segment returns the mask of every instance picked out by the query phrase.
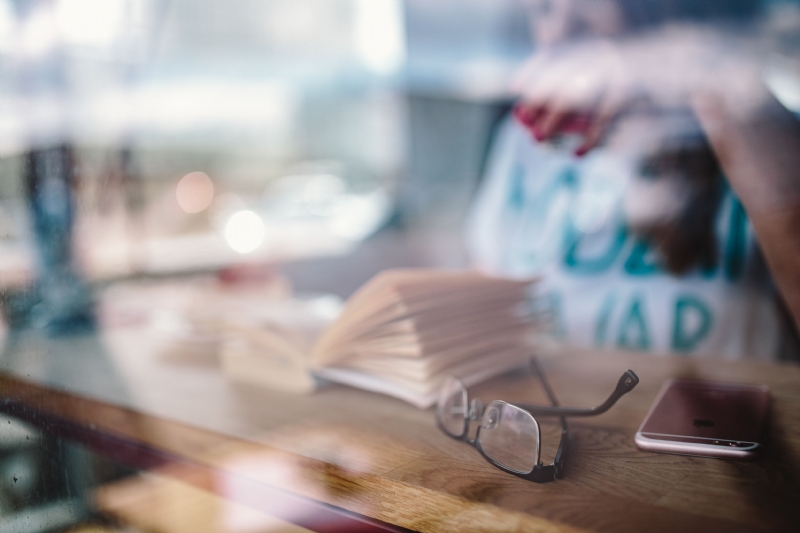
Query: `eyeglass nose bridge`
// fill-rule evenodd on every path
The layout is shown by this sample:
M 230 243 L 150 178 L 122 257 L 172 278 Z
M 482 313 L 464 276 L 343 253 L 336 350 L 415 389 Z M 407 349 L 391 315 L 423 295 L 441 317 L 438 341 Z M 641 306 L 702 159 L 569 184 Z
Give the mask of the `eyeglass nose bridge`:
M 482 418 L 485 408 L 485 406 L 481 400 L 477 398 L 473 398 L 470 402 L 468 413 L 468 417 L 470 421 L 474 422 L 478 422 Z

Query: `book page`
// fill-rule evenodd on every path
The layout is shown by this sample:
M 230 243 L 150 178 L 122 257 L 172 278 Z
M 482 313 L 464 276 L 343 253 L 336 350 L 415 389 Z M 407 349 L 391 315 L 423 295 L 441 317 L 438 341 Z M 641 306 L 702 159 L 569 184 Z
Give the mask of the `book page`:
M 516 301 L 520 301 L 529 282 L 486 277 L 478 273 L 421 269 L 387 271 L 378 275 L 358 291 L 347 303 L 340 318 L 325 332 L 312 351 L 312 365 L 317 368 L 333 365 L 336 361 L 373 348 L 356 349 L 355 342 L 360 336 L 370 336 L 378 329 L 404 317 L 410 317 L 426 313 L 441 314 L 443 309 L 449 309 L 449 314 L 457 314 L 460 309 L 469 314 L 474 309 L 481 310 L 483 305 L 500 306 L 505 299 L 510 307 Z M 393 353 L 420 356 L 420 348 L 410 345 L 417 343 L 413 337 L 395 339 Z

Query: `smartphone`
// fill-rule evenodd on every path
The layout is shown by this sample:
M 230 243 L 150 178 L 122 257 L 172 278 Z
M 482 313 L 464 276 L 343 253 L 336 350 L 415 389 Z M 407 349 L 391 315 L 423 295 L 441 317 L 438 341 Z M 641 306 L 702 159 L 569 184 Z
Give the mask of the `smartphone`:
M 770 395 L 767 386 L 703 381 L 669 380 L 662 387 L 652 407 L 635 436 L 635 444 L 642 450 L 677 454 L 742 459 L 752 459 L 758 454 L 763 446 L 769 411 Z

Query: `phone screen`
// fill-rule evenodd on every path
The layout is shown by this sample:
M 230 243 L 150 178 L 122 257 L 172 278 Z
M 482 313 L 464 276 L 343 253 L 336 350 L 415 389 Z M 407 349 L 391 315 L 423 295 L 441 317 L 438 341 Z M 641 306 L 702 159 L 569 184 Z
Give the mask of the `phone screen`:
M 740 447 L 762 442 L 769 405 L 769 392 L 765 386 L 732 384 L 701 381 L 672 381 L 639 431 L 644 437 L 661 440 Z

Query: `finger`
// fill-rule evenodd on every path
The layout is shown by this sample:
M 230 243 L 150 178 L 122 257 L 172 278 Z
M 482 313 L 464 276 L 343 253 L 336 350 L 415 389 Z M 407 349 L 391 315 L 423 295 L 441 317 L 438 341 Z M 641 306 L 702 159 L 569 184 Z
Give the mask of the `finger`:
M 542 106 L 530 104 L 525 102 L 519 102 L 514 106 L 513 113 L 514 117 L 523 125 L 528 129 L 532 129 L 545 109 Z
M 573 110 L 570 106 L 561 103 L 557 103 L 548 109 L 534 125 L 534 134 L 539 141 L 545 140 L 557 132 Z
M 526 98 L 526 102 L 533 102 L 533 106 L 538 104 L 541 111 L 533 120 L 532 126 L 538 139 L 545 139 L 560 131 L 577 115 L 584 115 L 585 111 L 593 108 L 597 100 L 596 91 L 589 79 L 581 75 L 576 76 L 571 70 L 567 69 L 562 71 L 556 71 L 540 82 L 538 87 L 539 93 L 535 95 L 525 95 L 533 99 Z
M 594 120 L 584 136 L 584 139 L 582 143 L 575 151 L 575 155 L 579 157 L 583 156 L 596 146 L 608 128 L 608 120 Z
M 532 126 L 532 117 L 531 108 L 525 105 L 521 102 L 519 102 L 514 105 L 513 110 L 513 115 L 518 122 L 527 127 Z
M 602 99 L 592 120 L 590 125 L 585 133 L 583 142 L 575 151 L 575 155 L 580 157 L 584 155 L 599 144 L 609 127 L 620 111 L 624 100 L 622 96 L 617 94 Z

